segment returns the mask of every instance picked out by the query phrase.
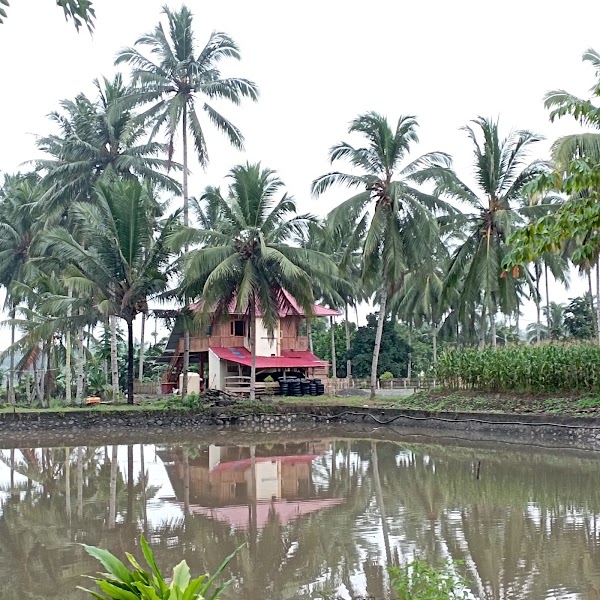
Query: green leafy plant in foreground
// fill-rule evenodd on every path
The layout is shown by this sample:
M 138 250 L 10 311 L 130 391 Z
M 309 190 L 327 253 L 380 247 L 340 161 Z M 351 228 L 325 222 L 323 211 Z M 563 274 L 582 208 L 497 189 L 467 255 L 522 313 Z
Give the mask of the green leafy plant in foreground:
M 143 555 L 151 571 L 143 569 L 131 554 L 125 553 L 133 568 L 131 572 L 125 564 L 108 551 L 100 548 L 84 545 L 85 550 L 102 564 L 107 572 L 91 578 L 103 593 L 99 593 L 79 587 L 98 600 L 216 600 L 230 581 L 217 585 L 216 580 L 237 552 L 237 551 L 228 556 L 212 576 L 207 574 L 192 579 L 185 559 L 174 567 L 172 577 L 169 583 L 163 577 L 156 563 L 152 550 L 142 535 L 140 542 Z
M 399 600 L 467 600 L 472 597 L 469 592 L 463 579 L 455 574 L 450 563 L 443 568 L 437 569 L 420 560 L 416 560 L 401 567 L 391 567 L 389 571 L 391 579 L 391 585 Z

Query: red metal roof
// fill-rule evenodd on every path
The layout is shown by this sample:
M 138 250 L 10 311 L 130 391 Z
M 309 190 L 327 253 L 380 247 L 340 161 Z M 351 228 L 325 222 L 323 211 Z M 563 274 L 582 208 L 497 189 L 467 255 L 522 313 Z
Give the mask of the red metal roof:
M 321 360 L 309 351 L 290 350 L 283 351 L 281 356 L 256 356 L 256 368 L 295 368 L 318 367 L 328 366 L 327 362 Z M 212 346 L 208 348 L 221 359 L 247 366 L 251 366 L 251 354 L 246 348 L 242 347 L 229 348 Z
M 256 506 L 256 527 L 262 529 L 268 524 L 270 518 L 276 517 L 283 526 L 303 516 L 342 504 L 346 500 L 343 498 L 324 498 L 320 499 L 290 500 L 285 499 L 263 502 L 259 501 Z M 213 508 L 196 505 L 191 505 L 190 510 L 193 514 L 201 515 L 227 523 L 237 529 L 247 529 L 250 525 L 248 506 L 244 505 L 233 505 Z M 183 503 L 177 502 L 179 506 L 183 509 Z
M 305 316 L 305 311 L 290 293 L 284 290 L 283 293 L 284 298 L 280 299 L 279 316 L 281 317 L 298 315 Z M 313 315 L 316 317 L 337 316 L 341 316 L 342 313 L 336 310 L 325 307 L 318 304 L 312 304 Z M 189 306 L 190 310 L 194 311 L 203 309 L 203 300 Z M 236 314 L 236 310 L 235 301 L 232 302 L 228 309 L 230 314 Z M 260 316 L 260 308 L 258 308 L 258 316 Z

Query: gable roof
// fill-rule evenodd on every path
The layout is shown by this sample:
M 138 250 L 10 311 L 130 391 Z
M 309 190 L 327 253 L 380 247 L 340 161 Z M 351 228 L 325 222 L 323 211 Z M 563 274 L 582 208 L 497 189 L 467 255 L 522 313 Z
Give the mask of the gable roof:
M 283 289 L 283 296 L 285 297 L 280 299 L 279 312 L 279 317 L 294 316 L 306 316 L 304 309 L 300 306 L 295 298 L 287 291 Z M 341 316 L 342 313 L 334 309 L 328 308 L 318 304 L 312 304 L 313 317 Z M 189 305 L 189 309 L 194 312 L 204 310 L 204 301 L 200 301 Z M 236 311 L 235 300 L 232 300 L 228 308 L 229 314 L 241 314 Z M 260 307 L 258 307 L 258 316 L 261 316 Z

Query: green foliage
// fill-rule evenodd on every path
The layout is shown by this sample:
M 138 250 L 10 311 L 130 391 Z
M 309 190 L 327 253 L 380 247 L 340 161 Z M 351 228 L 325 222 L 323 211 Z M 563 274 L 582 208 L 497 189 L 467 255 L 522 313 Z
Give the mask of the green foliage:
M 313 348 L 316 355 L 323 360 L 331 362 L 331 336 L 330 329 L 325 319 L 314 319 L 312 325 Z M 346 344 L 345 324 L 342 322 L 334 325 L 336 354 L 337 362 L 337 373 L 338 377 L 346 377 L 346 361 L 347 357 Z M 353 342 L 356 330 L 356 323 L 350 323 L 351 339 L 351 345 Z
M 264 383 L 274 383 L 274 380 L 272 376 L 268 375 L 263 379 Z
M 94 28 L 95 11 L 90 0 L 56 0 L 56 4 L 62 8 L 65 15 L 66 20 L 72 19 L 77 31 L 84 24 L 86 25 L 91 34 Z M 6 20 L 7 14 L 3 6 L 10 6 L 8 0 L 0 0 L 0 25 Z
M 195 392 L 190 392 L 184 398 L 178 395 L 168 398 L 168 408 L 177 408 L 191 410 L 196 410 L 206 408 L 207 404 L 202 396 Z
M 577 407 L 581 409 L 585 409 L 596 408 L 600 407 L 600 397 L 591 397 L 587 398 L 583 398 L 577 402 Z
M 394 377 L 406 377 L 409 346 L 399 337 L 394 324 L 391 320 L 386 320 L 383 329 L 382 340 L 378 366 L 378 376 L 387 371 L 391 372 Z M 372 314 L 367 317 L 367 326 L 360 327 L 354 335 L 350 355 L 353 367 L 353 377 L 366 377 L 370 375 L 372 358 L 377 326 L 377 315 Z
M 550 393 L 555 392 L 586 392 L 600 390 L 600 346 L 589 343 L 574 343 L 572 344 L 552 344 L 533 346 L 509 346 L 482 350 L 470 349 L 445 351 L 441 356 L 436 367 L 436 372 L 439 383 L 445 388 L 454 389 L 468 388 L 483 391 Z
M 394 377 L 393 373 L 390 372 L 390 371 L 386 371 L 380 375 L 380 380 L 383 381 L 389 381 L 393 379 Z
M 564 311 L 563 323 L 568 337 L 580 340 L 587 340 L 594 337 L 594 316 L 592 312 L 589 293 L 585 296 L 572 299 L 566 307 Z
M 164 578 L 155 560 L 152 550 L 142 535 L 140 542 L 142 552 L 150 570 L 144 569 L 130 553 L 126 553 L 127 558 L 133 569 L 129 570 L 126 565 L 109 552 L 100 548 L 84 545 L 86 552 L 101 563 L 106 572 L 97 577 L 90 577 L 101 590 L 100 594 L 84 588 L 80 588 L 99 600 L 204 600 L 204 598 L 217 599 L 229 582 L 217 586 L 216 581 L 237 551 L 229 555 L 213 575 L 205 574 L 192 580 L 189 568 L 185 560 L 174 567 L 170 581 Z
M 454 572 L 452 563 L 447 564 L 444 568 L 437 569 L 420 560 L 416 560 L 402 567 L 391 567 L 389 570 L 391 578 L 391 586 L 399 600 L 466 600 L 471 597 L 466 586 L 466 582 Z

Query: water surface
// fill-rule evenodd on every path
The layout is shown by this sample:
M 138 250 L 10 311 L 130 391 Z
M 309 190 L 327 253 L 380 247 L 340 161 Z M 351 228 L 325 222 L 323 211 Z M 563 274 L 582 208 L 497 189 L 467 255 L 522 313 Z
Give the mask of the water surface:
M 0 572 L 3 600 L 81 599 L 87 597 L 76 589 L 83 576 L 99 569 L 78 544 L 102 545 L 121 556 L 132 549 L 138 555 L 137 539 L 143 530 L 154 548 L 160 565 L 168 569 L 185 557 L 194 573 L 216 570 L 223 558 L 245 543 L 228 572 L 235 579 L 225 599 L 270 600 L 372 596 L 379 599 L 390 598 L 385 566 L 418 556 L 434 564 L 456 559 L 475 596 L 482 599 L 600 599 L 600 471 L 597 455 L 499 444 L 459 445 L 439 439 L 389 434 L 389 440 L 374 439 L 370 434 L 319 429 L 284 437 L 279 434 L 249 436 L 230 431 L 224 436 L 183 439 L 177 444 L 163 442 L 129 445 L 6 449 L 0 451 Z

